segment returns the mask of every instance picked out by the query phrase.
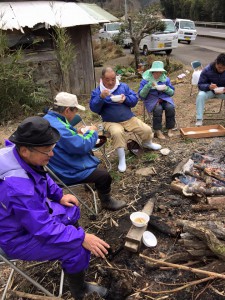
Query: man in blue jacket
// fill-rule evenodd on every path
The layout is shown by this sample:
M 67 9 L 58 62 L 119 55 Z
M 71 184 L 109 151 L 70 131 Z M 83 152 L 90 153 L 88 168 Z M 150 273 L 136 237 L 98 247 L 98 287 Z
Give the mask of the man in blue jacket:
M 83 133 L 81 129 L 77 130 L 70 123 L 74 118 L 77 113 L 78 109 L 85 110 L 85 107 L 79 105 L 76 95 L 64 92 L 61 92 L 56 95 L 52 110 L 47 111 L 49 112 L 43 117 L 49 121 L 52 126 L 58 130 L 60 134 L 60 138 L 54 149 L 54 155 L 50 160 L 48 165 L 52 170 L 65 184 L 70 185 L 80 183 L 94 183 L 101 203 L 102 208 L 110 210 L 118 210 L 126 206 L 126 202 L 116 200 L 111 197 L 111 186 L 112 178 L 106 169 L 97 167 L 100 162 L 98 158 L 91 154 L 92 149 L 95 147 L 98 139 L 98 134 L 96 126 L 89 126 L 89 129 Z
M 71 293 L 74 298 L 79 300 L 83 299 L 84 295 L 95 291 L 105 298 L 107 291 L 104 287 L 92 285 L 84 281 L 85 271 L 88 267 L 91 253 L 98 257 L 104 258 L 109 245 L 99 238 L 92 234 L 85 233 L 84 229 L 78 225 L 77 221 L 80 217 L 80 211 L 76 197 L 70 194 L 64 195 L 62 190 L 49 176 L 44 170 L 43 166 L 47 165 L 50 159 L 53 155 L 53 149 L 60 137 L 59 132 L 51 126 L 48 121 L 40 117 L 29 117 L 23 121 L 9 139 L 12 145 L 0 150 L 0 246 L 7 255 L 11 258 L 32 261 L 60 260 L 68 280 Z
M 208 99 L 217 98 L 219 98 L 225 100 L 225 53 L 220 53 L 222 54 L 219 54 L 215 61 L 206 66 L 201 73 L 198 83 L 199 92 L 196 99 L 196 126 L 202 126 L 203 122 L 203 118 L 205 103 Z M 218 86 L 219 87 L 223 87 L 224 88 L 220 90 L 222 91 L 217 91 Z
M 128 85 L 124 83 L 120 83 L 116 77 L 115 71 L 112 68 L 108 67 L 103 69 L 99 87 L 92 91 L 90 102 L 90 109 L 101 116 L 104 123 L 104 127 L 110 134 L 112 138 L 113 148 L 117 150 L 119 161 L 118 170 L 121 172 L 126 172 L 126 166 L 125 153 L 126 145 L 125 130 L 129 132 L 133 132 L 138 135 L 143 144 L 143 147 L 154 150 L 160 150 L 161 146 L 152 142 L 153 133 L 150 127 L 135 116 L 130 108 L 135 107 L 138 101 L 138 97 L 134 91 L 130 89 Z M 116 102 L 110 97 L 116 95 L 120 96 L 120 100 Z

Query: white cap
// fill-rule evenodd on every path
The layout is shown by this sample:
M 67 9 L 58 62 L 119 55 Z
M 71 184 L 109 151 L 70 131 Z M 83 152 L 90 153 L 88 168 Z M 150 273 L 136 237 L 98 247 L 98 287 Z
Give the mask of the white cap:
M 79 109 L 84 111 L 85 109 L 85 107 L 81 105 L 78 104 L 77 96 L 76 95 L 65 92 L 61 92 L 57 94 L 54 101 L 54 105 L 60 106 L 71 107 L 75 107 Z

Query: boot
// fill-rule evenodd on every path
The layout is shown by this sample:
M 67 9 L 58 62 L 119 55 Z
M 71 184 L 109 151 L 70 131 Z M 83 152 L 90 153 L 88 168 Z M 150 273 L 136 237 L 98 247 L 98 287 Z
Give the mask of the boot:
M 126 165 L 125 152 L 124 148 L 117 148 L 117 152 L 119 160 L 118 170 L 121 172 L 125 172 L 126 170 Z
M 169 129 L 167 135 L 168 133 L 168 137 L 173 137 L 174 134 L 173 133 L 172 129 Z
M 161 130 L 156 130 L 156 133 L 155 131 L 157 138 L 161 139 L 165 139 L 165 137 Z
M 143 147 L 146 148 L 153 150 L 160 150 L 162 148 L 161 145 L 154 143 L 150 140 L 151 141 L 145 142 L 143 143 Z
M 125 201 L 121 200 L 121 201 L 116 200 L 112 198 L 111 199 L 110 193 L 106 194 L 101 194 L 103 193 L 98 192 L 98 196 L 101 202 L 101 204 L 102 208 L 107 209 L 113 211 L 119 210 L 126 206 L 127 205 Z
M 108 293 L 108 290 L 104 287 L 97 285 L 85 282 L 84 277 L 85 279 L 85 272 L 83 271 L 80 272 L 71 274 L 65 273 L 65 277 L 66 277 L 69 284 L 69 288 L 72 296 L 75 300 L 82 300 L 84 296 L 92 293 L 95 292 L 104 299 L 105 299 Z

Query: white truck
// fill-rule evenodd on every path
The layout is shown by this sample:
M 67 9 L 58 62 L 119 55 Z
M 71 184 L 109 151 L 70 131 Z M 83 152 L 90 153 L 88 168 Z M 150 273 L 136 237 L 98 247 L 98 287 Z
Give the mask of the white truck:
M 172 50 L 178 47 L 178 36 L 174 23 L 171 19 L 161 19 L 161 21 L 165 23 L 165 29 L 162 33 L 162 31 L 158 31 L 144 37 L 141 41 L 139 45 L 140 50 L 144 55 L 148 55 L 149 52 L 154 52 L 165 51 L 167 55 L 168 53 L 169 55 L 172 51 Z M 131 42 L 131 39 L 125 39 L 125 44 L 126 42 L 127 46 L 130 41 L 130 52 L 133 53 L 133 46 Z
M 100 29 L 98 35 L 100 39 L 112 40 L 113 36 L 118 35 L 120 31 L 121 23 L 119 22 L 114 22 L 112 23 L 107 23 L 103 24 L 103 28 Z
M 183 41 L 187 41 L 188 45 L 189 44 L 196 39 L 197 35 L 197 31 L 195 27 L 195 23 L 192 21 L 188 19 L 176 19 L 175 21 L 175 25 L 178 35 L 178 42 Z

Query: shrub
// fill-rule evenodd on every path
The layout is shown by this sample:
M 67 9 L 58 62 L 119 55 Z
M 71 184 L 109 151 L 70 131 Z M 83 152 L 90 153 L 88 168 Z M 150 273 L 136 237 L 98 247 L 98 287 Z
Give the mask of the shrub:
M 11 54 L 7 46 L 6 39 L 4 32 L 0 30 L 0 91 L 1 89 L 0 98 L 0 117 L 1 121 L 6 121 L 26 112 L 30 112 L 34 110 L 41 104 L 47 103 L 44 97 L 45 91 L 41 86 L 37 86 L 34 82 L 32 77 L 33 69 L 26 63 L 21 63 L 21 49 Z

